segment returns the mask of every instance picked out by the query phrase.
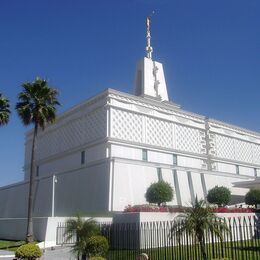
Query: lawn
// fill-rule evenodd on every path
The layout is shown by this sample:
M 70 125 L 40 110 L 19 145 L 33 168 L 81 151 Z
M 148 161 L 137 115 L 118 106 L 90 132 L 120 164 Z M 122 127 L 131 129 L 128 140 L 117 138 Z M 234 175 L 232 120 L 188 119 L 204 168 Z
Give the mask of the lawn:
M 141 252 L 145 252 L 149 255 L 149 259 L 154 260 L 195 260 L 202 259 L 199 245 L 191 245 L 187 246 L 179 246 L 158 248 L 154 249 L 138 250 L 110 250 L 108 258 L 110 260 L 123 260 L 121 259 L 130 260 L 135 259 Z M 215 243 L 213 247 L 211 243 L 207 245 L 207 253 L 208 259 L 222 259 L 229 260 L 227 259 L 240 260 L 256 260 L 260 259 L 260 242 L 257 238 L 253 240 L 251 240 L 240 242 L 233 242 Z
M 26 243 L 24 242 L 26 241 L 14 241 L 4 240 L 0 240 L 0 250 L 7 250 L 14 251 L 20 246 Z

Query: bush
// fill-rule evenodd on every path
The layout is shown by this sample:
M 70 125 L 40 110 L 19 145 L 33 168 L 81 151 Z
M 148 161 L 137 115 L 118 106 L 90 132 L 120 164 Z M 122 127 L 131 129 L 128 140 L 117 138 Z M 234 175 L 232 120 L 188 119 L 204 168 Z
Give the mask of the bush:
M 150 203 L 157 203 L 159 207 L 161 204 L 162 203 L 170 201 L 173 199 L 173 189 L 168 182 L 160 181 L 159 182 L 151 184 L 148 188 L 145 195 L 146 200 Z
M 251 189 L 245 196 L 245 203 L 248 205 L 254 205 L 256 208 L 258 203 L 259 205 L 260 203 L 260 190 L 258 189 Z
M 207 200 L 210 203 L 219 205 L 218 206 L 218 207 L 227 205 L 230 202 L 231 198 L 231 193 L 229 189 L 223 186 L 215 186 L 215 187 L 208 191 Z
M 104 257 L 106 256 L 108 252 L 109 246 L 107 239 L 103 236 L 98 235 L 94 236 L 91 236 L 87 241 L 86 248 L 86 252 L 87 256 Z
M 37 245 L 30 243 L 23 245 L 18 248 L 15 253 L 15 257 L 19 258 L 20 259 L 24 259 L 33 260 L 38 258 L 42 256 L 42 253 L 39 247 Z

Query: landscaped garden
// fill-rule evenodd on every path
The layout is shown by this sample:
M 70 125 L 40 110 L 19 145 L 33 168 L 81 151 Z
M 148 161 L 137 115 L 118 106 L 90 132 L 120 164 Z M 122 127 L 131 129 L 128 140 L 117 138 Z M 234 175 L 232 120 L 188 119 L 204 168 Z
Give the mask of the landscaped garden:
M 71 239 L 74 235 L 74 249 L 75 253 L 82 257 L 94 255 L 106 257 L 109 259 L 136 259 L 142 253 L 146 253 L 152 259 L 188 259 L 248 259 L 260 259 L 260 224 L 257 217 L 253 214 L 258 212 L 256 205 L 258 202 L 258 192 L 250 190 L 246 196 L 248 206 L 244 207 L 226 207 L 232 197 L 228 188 L 216 186 L 208 192 L 207 202 L 196 198 L 190 207 L 177 207 L 166 204 L 173 199 L 174 192 L 170 185 L 162 181 L 151 185 L 147 190 L 145 196 L 148 203 L 141 205 L 127 206 L 124 211 L 125 213 L 148 212 L 161 212 L 180 213 L 173 215 L 176 217 L 170 221 L 161 221 L 161 220 L 149 222 L 100 224 L 93 222 L 96 232 L 97 224 L 99 225 L 99 233 L 108 240 L 109 250 L 102 251 L 102 255 L 98 251 L 99 246 L 94 251 L 90 252 L 87 245 L 90 238 L 96 234 L 90 232 L 91 228 L 87 228 L 88 235 L 74 227 L 83 227 L 88 225 L 88 220 L 87 222 L 80 218 L 71 220 L 74 225 L 69 228 L 65 227 L 67 239 Z M 224 213 L 230 213 L 226 218 Z M 77 226 L 74 221 L 78 222 Z
M 215 187 L 208 192 L 207 202 L 196 198 L 190 207 L 177 207 L 166 204 L 173 199 L 174 192 L 168 183 L 161 181 L 151 185 L 147 190 L 145 196 L 148 203 L 143 205 L 126 206 L 125 213 L 148 212 L 169 212 L 176 213 L 174 220 L 168 221 L 161 221 L 130 223 L 106 223 L 102 224 L 98 223 L 92 219 L 85 219 L 79 216 L 67 220 L 62 232 L 63 240 L 63 244 L 71 244 L 74 254 L 81 259 L 124 259 L 135 260 L 141 253 L 145 253 L 153 260 L 174 259 L 205 259 L 234 259 L 239 260 L 260 259 L 260 224 L 257 217 L 252 213 L 257 213 L 256 205 L 259 203 L 260 192 L 253 190 L 249 191 L 245 199 L 249 207 L 242 208 L 242 207 L 231 208 L 226 206 L 230 200 L 230 193 L 228 189 L 224 187 Z M 16 251 L 16 256 L 20 259 L 31 256 L 35 259 L 42 254 L 39 248 L 33 244 L 29 244 L 23 245 L 25 241 L 0 241 L 0 248 Z M 223 217 L 224 213 L 234 213 L 234 216 L 229 214 L 227 218 Z M 239 213 L 251 213 L 251 214 L 240 217 Z M 57 230 L 57 237 L 60 230 L 60 226 Z M 217 213 L 223 213 L 223 215 L 215 214 Z

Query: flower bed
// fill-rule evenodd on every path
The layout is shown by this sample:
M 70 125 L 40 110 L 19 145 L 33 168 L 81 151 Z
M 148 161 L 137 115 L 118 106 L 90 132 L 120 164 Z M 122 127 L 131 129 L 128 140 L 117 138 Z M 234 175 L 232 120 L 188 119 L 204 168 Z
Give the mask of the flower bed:
M 215 213 L 253 213 L 258 212 L 260 211 L 253 208 L 230 208 L 220 207 L 218 208 L 214 208 L 213 211 Z
M 133 205 L 135 206 L 128 205 L 123 211 L 128 213 L 131 212 L 168 212 L 172 213 L 183 212 L 187 209 L 187 207 L 161 206 L 161 207 L 154 205 L 149 204 L 146 204 L 142 205 Z M 220 207 L 218 208 L 212 208 L 212 211 L 215 213 L 260 213 L 260 211 L 259 209 L 249 208 L 232 208 Z
M 184 212 L 185 208 L 181 207 L 165 206 L 161 206 L 161 207 L 154 205 L 146 204 L 144 205 L 133 205 L 135 206 L 128 205 L 124 210 L 124 212 L 159 212 L 168 212 L 173 213 L 180 212 Z

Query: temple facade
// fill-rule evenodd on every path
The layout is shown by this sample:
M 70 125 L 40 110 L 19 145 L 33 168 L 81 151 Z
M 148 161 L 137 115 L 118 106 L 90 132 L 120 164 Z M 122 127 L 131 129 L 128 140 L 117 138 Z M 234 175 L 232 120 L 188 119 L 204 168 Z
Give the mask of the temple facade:
M 146 55 L 138 64 L 136 71 L 136 81 L 133 95 L 110 89 L 105 90 L 99 94 L 59 115 L 56 122 L 38 133 L 36 153 L 36 173 L 34 212 L 34 218 L 63 217 L 72 216 L 79 212 L 85 214 L 92 212 L 103 214 L 104 213 L 122 211 L 128 205 L 142 204 L 146 203 L 144 194 L 151 183 L 161 180 L 169 182 L 175 191 L 174 200 L 168 204 L 188 206 L 196 197 L 205 199 L 209 189 L 217 185 L 230 188 L 232 195 L 231 204 L 243 203 L 245 194 L 249 189 L 234 184 L 246 181 L 253 182 L 260 174 L 260 133 L 252 131 L 186 111 L 179 105 L 169 101 L 166 82 L 162 64 L 152 59 L 152 53 L 150 27 L 150 19 L 147 18 L 147 38 Z M 10 230 L 17 232 L 16 226 L 23 230 L 27 214 L 28 183 L 32 141 L 32 130 L 26 134 L 25 150 L 24 181 L 15 184 L 0 188 L 0 223 L 5 223 L 5 228 L 0 229 L 0 236 L 7 234 L 7 238 L 18 238 L 10 235 Z

